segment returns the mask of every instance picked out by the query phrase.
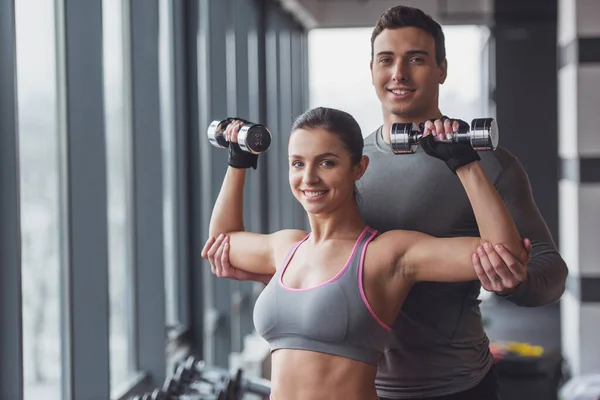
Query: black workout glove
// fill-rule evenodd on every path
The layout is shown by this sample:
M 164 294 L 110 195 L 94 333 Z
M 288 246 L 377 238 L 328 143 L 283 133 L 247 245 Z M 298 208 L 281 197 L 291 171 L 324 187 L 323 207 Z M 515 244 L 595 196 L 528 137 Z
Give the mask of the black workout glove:
M 457 169 L 472 162 L 480 160 L 479 154 L 474 150 L 470 144 L 466 143 L 447 143 L 435 141 L 434 136 L 430 134 L 419 139 L 419 144 L 427 154 L 445 162 L 452 172 L 456 174 Z
M 249 152 L 243 151 L 237 143 L 231 142 L 228 147 L 229 155 L 228 163 L 230 167 L 237 168 L 250 168 L 256 169 L 257 167 L 258 155 Z
M 242 150 L 238 144 L 239 143 L 230 142 L 228 148 L 229 157 L 228 162 L 229 166 L 236 168 L 251 168 L 256 169 L 257 167 L 258 155 L 248 152 Z M 227 125 L 237 120 L 241 121 L 245 124 L 249 122 L 244 119 L 240 118 L 229 118 Z
M 428 155 L 435 157 L 445 162 L 452 172 L 456 174 L 456 169 L 472 162 L 480 160 L 480 156 L 469 144 L 463 143 L 451 143 L 437 142 L 432 135 L 428 135 L 419 139 L 420 145 Z M 452 120 L 459 122 L 459 130 L 466 130 L 470 129 L 470 125 L 465 121 L 458 119 Z M 443 122 L 450 118 L 444 115 L 441 118 L 433 118 L 429 121 L 434 122 L 439 119 Z M 424 122 L 419 125 L 421 131 L 424 131 Z

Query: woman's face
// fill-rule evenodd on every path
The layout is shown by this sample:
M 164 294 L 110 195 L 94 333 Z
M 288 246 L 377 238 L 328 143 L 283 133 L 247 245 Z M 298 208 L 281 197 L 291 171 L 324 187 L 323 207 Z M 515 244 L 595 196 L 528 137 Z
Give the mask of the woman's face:
M 298 129 L 291 134 L 288 147 L 289 161 L 289 181 L 291 189 L 294 195 L 308 213 L 319 214 L 330 212 L 334 210 L 346 201 L 353 200 L 354 185 L 364 172 L 363 163 L 366 168 L 366 161 L 353 166 L 350 153 L 344 145 L 338 135 L 319 128 L 312 129 Z

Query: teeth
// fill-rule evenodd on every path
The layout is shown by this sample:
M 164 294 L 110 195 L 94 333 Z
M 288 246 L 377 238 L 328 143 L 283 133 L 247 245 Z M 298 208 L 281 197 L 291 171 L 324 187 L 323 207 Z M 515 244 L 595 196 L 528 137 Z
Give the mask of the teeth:
M 321 195 L 325 193 L 325 191 L 321 191 L 315 192 L 304 191 L 304 194 L 308 197 L 316 197 Z
M 411 91 L 405 90 L 393 90 L 391 91 L 395 94 L 402 95 L 409 93 Z

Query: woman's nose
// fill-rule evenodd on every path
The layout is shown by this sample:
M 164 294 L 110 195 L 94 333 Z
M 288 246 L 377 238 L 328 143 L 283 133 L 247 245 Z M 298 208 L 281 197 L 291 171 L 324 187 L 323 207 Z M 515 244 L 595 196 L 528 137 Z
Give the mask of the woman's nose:
M 319 181 L 318 175 L 314 169 L 312 168 L 306 168 L 304 172 L 303 179 L 304 182 L 308 184 L 312 184 Z

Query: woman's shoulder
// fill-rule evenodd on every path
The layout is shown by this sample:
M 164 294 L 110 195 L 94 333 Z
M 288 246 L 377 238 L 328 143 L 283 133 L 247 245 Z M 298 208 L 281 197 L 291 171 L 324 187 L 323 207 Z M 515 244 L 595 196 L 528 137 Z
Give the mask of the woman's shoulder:
M 382 263 L 389 266 L 390 262 L 395 265 L 400 260 L 409 248 L 421 238 L 424 234 L 416 231 L 404 230 L 391 230 L 385 232 L 379 233 L 374 237 L 370 246 L 373 254 L 371 260 L 377 263 Z
M 419 235 L 419 233 L 414 231 L 404 230 L 390 230 L 383 232 L 378 232 L 377 234 L 373 239 L 373 243 L 377 246 L 390 246 L 393 248 L 403 247 L 403 245 L 407 245 L 411 243 L 415 235 Z
M 308 232 L 302 230 L 292 229 L 286 229 L 275 232 L 271 235 L 273 241 L 280 245 L 285 244 L 290 244 L 295 243 L 302 240 L 308 236 Z

